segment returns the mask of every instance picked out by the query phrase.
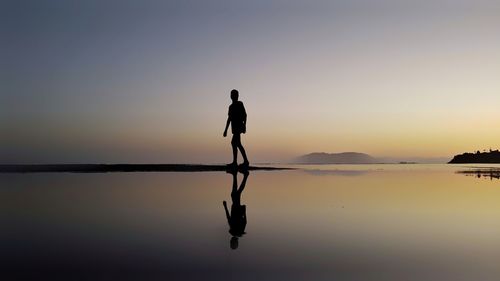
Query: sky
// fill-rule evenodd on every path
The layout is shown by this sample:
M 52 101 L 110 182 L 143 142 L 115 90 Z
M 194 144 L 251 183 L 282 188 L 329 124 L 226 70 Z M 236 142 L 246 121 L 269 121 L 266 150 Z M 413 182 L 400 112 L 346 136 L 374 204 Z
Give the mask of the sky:
M 231 161 L 230 138 L 222 138 L 231 89 L 238 89 L 248 114 L 247 134 L 242 138 L 251 162 L 279 162 L 310 152 L 332 152 L 355 151 L 378 157 L 450 157 L 457 153 L 500 147 L 500 1 L 447 1 L 443 0 L 397 1 L 350 0 L 342 1 L 286 1 L 282 0 L 222 1 L 39 0 L 0 0 L 0 163 L 227 163 Z

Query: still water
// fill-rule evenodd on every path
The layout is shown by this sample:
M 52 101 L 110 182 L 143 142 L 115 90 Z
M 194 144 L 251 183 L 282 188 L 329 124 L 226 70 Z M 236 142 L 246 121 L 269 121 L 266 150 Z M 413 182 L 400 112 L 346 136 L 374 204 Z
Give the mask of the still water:
M 81 280 L 305 280 L 497 280 L 500 276 L 500 180 L 493 174 L 459 173 L 472 170 L 468 166 L 432 165 L 323 165 L 319 166 L 294 166 L 297 170 L 250 172 L 245 182 L 245 175 L 220 172 L 108 173 L 66 173 L 0 174 L 0 270 L 0 280 L 58 279 Z

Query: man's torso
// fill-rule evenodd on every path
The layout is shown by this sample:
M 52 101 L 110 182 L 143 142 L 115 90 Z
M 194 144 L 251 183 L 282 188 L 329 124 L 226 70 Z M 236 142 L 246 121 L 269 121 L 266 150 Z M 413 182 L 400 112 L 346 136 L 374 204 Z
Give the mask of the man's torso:
M 234 134 L 238 134 L 243 132 L 245 115 L 246 115 L 245 109 L 243 104 L 241 101 L 237 101 L 237 102 L 230 105 L 228 114 L 231 122 L 231 127 L 233 135 Z

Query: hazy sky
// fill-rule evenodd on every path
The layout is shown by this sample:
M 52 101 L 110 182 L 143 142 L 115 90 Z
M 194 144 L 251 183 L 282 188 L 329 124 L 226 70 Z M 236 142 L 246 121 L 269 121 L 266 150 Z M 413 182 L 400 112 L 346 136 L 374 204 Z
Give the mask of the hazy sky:
M 373 1 L 268 1 L 144 1 L 64 0 L 0 1 L 0 162 L 227 162 L 231 161 L 230 138 L 222 138 L 231 88 L 237 88 L 248 112 L 248 132 L 243 139 L 251 161 L 277 161 L 313 151 L 360 151 L 376 156 L 405 156 L 439 157 L 479 149 L 500 148 L 500 1 Z

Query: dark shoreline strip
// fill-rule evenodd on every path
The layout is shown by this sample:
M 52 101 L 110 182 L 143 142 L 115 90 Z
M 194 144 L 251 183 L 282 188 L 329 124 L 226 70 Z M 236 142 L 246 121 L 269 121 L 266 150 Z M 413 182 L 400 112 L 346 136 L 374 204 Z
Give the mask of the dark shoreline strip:
M 195 172 L 218 171 L 229 171 L 228 167 L 225 165 L 209 165 L 187 164 L 50 164 L 46 165 L 0 165 L 0 173 L 35 173 L 58 172 L 89 173 L 122 172 Z M 263 170 L 267 171 L 278 170 L 289 170 L 292 168 L 264 167 L 249 166 L 248 170 Z

